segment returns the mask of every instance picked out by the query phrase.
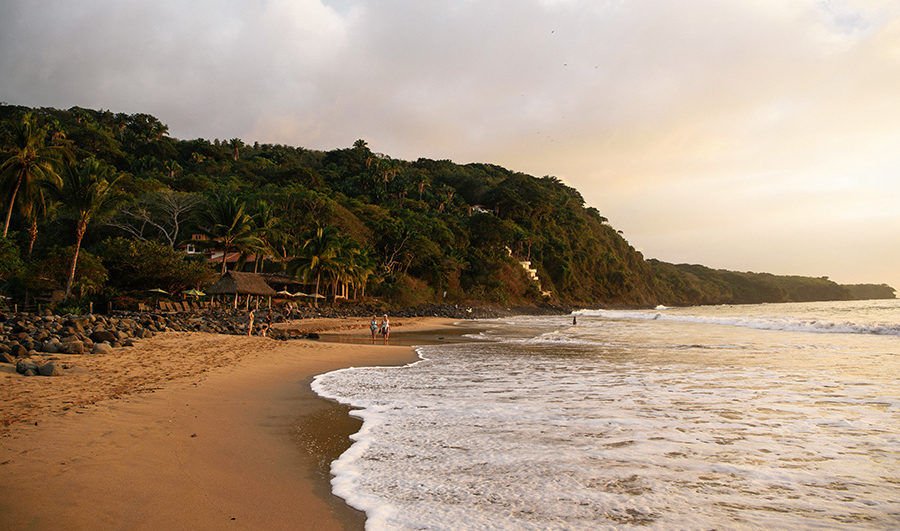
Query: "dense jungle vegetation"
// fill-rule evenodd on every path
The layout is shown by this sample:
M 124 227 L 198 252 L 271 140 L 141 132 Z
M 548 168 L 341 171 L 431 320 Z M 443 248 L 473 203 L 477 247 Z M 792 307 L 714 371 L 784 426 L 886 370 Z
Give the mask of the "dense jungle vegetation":
M 296 147 L 229 140 L 180 140 L 168 137 L 167 126 L 153 116 L 74 108 L 63 110 L 1 105 L 3 228 L 0 244 L 0 281 L 4 293 L 17 299 L 52 290 L 64 290 L 69 304 L 140 294 L 155 287 L 174 292 L 211 284 L 227 264 L 208 264 L 198 255 L 190 258 L 182 251 L 185 242 L 242 255 L 237 268 L 286 274 L 328 295 L 347 285 L 350 298 L 376 298 L 396 307 L 438 302 L 532 306 L 546 301 L 571 305 L 671 305 L 774 302 L 894 297 L 894 290 L 886 285 L 839 285 L 827 279 L 737 272 L 645 260 L 595 208 L 587 207 L 578 191 L 549 176 L 537 178 L 490 164 L 457 164 L 447 160 L 402 161 L 371 151 L 363 139 L 349 147 L 324 152 Z M 519 262 L 529 261 L 541 283 L 531 280 Z

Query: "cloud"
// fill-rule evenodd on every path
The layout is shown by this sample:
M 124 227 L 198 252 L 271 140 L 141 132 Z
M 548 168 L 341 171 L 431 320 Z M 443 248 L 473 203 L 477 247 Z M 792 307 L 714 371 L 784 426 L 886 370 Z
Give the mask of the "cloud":
M 897 212 L 900 132 L 900 5 L 891 0 L 691 0 L 680 2 L 645 0 L 510 0 L 457 2 L 317 0 L 251 2 L 89 1 L 77 2 L 4 2 L 0 7 L 0 97 L 12 103 L 66 107 L 74 105 L 153 114 L 169 124 L 173 136 L 256 140 L 331 149 L 364 137 L 374 149 L 402 158 L 428 157 L 493 162 L 538 175 L 555 174 L 572 184 L 650 257 L 801 273 L 846 263 L 834 257 L 834 246 L 854 249 L 858 263 L 841 265 L 843 281 L 884 280 L 870 276 L 883 259 L 900 260 L 900 251 L 885 251 L 882 244 L 900 231 Z

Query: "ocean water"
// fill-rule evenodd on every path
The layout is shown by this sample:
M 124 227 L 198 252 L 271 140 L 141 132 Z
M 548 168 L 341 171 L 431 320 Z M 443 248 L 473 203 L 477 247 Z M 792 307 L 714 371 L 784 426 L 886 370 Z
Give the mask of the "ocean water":
M 364 422 L 351 448 L 332 464 L 334 492 L 367 514 L 367 529 L 595 529 L 639 527 L 653 529 L 900 529 L 900 300 L 678 308 L 641 311 L 578 311 L 575 327 L 570 316 L 532 316 L 479 321 L 469 343 L 418 347 L 422 360 L 406 367 L 345 369 L 316 377 L 312 387 L 320 395 L 352 405 Z

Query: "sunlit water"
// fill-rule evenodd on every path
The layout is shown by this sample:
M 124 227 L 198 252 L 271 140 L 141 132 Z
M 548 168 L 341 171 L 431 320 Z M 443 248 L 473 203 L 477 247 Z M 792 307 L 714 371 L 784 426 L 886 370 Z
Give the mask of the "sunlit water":
M 640 526 L 652 529 L 797 529 L 900 528 L 900 301 L 704 307 L 642 311 L 581 311 L 575 327 L 571 317 L 524 317 L 478 322 L 484 328 L 469 343 L 420 347 L 421 362 L 402 368 L 365 368 L 336 371 L 315 379 L 317 393 L 355 406 L 365 422 L 352 447 L 332 467 L 334 492 L 367 513 L 369 529 L 595 529 Z

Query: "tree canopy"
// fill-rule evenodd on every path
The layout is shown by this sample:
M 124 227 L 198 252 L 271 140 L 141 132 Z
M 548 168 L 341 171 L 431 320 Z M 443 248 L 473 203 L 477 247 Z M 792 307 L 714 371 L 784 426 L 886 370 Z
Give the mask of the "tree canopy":
M 60 212 L 75 212 L 77 182 L 55 182 L 54 171 L 66 180 L 85 172 L 96 177 L 95 188 L 104 183 L 119 209 L 117 216 L 84 230 L 105 208 L 89 212 L 83 225 L 76 223 L 75 258 L 79 244 L 101 258 L 109 271 L 109 289 L 135 289 L 155 283 L 175 288 L 203 281 L 201 275 L 176 267 L 185 243 L 205 244 L 224 254 L 215 266 L 221 273 L 228 265 L 229 253 L 241 256 L 232 266 L 264 271 L 293 276 L 336 298 L 339 285 L 398 304 L 427 302 L 517 304 L 537 304 L 547 301 L 577 305 L 656 305 L 767 302 L 895 296 L 892 288 L 882 285 L 841 286 L 827 279 L 734 272 L 644 259 L 596 208 L 585 206 L 581 193 L 552 176 L 535 177 L 490 164 L 465 164 L 422 158 L 410 162 L 373 152 L 363 138 L 348 147 L 324 151 L 238 139 L 173 139 L 166 125 L 153 116 L 76 108 L 65 110 L 0 105 L 0 122 L 10 132 L 26 122 L 45 146 L 65 148 L 72 158 L 64 172 L 58 159 L 48 155 L 33 178 L 59 190 Z M 39 189 L 18 181 L 12 169 L 3 180 L 5 213 L 23 250 L 34 244 L 37 260 L 44 259 L 57 243 L 73 240 L 68 218 L 43 215 L 47 209 L 10 209 L 27 187 L 31 203 Z M 18 167 L 19 142 L 9 135 L 3 141 L 1 163 L 10 168 Z M 41 239 L 27 241 L 40 228 Z

